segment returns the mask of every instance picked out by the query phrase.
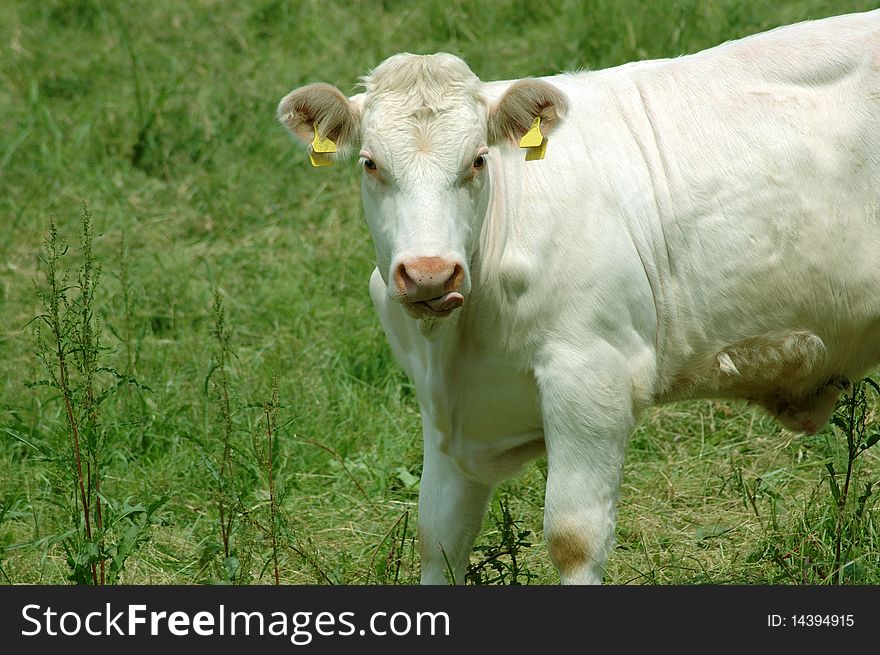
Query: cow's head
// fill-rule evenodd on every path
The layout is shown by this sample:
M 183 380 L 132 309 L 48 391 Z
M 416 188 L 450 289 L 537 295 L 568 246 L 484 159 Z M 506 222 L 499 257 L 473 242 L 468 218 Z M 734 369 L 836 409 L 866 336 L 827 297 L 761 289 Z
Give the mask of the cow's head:
M 432 319 L 447 316 L 464 303 L 471 289 L 470 263 L 475 255 L 490 196 L 491 145 L 518 144 L 539 116 L 542 134 L 552 131 L 566 111 L 566 98 L 550 84 L 533 78 L 514 82 L 496 102 L 490 103 L 482 94 L 482 84 L 461 59 L 449 54 L 424 55 L 398 54 L 386 60 L 363 79 L 365 92 L 349 98 L 328 84 L 313 84 L 296 89 L 282 99 L 278 108 L 278 118 L 307 149 L 315 166 L 328 165 L 335 159 L 358 151 L 363 170 L 362 193 L 363 205 L 377 254 L 377 265 L 391 297 L 400 302 L 415 317 Z

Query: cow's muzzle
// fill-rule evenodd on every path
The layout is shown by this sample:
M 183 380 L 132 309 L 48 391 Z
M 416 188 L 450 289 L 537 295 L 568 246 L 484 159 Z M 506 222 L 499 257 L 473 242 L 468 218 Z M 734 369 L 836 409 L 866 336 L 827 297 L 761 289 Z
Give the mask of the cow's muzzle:
M 464 304 L 464 297 L 460 290 L 465 278 L 465 271 L 463 266 L 457 262 L 439 257 L 420 257 L 401 261 L 396 267 L 393 275 L 397 298 L 415 317 L 422 318 L 445 317 Z

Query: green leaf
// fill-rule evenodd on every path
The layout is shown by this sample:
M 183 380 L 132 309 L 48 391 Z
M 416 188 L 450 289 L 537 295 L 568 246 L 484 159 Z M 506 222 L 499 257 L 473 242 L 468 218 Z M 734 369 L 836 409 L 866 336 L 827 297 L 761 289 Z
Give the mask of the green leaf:
M 717 524 L 710 524 L 705 526 L 701 526 L 696 529 L 695 535 L 698 540 L 704 540 L 719 537 L 731 531 L 733 529 L 723 525 Z
M 53 381 L 46 379 L 41 380 L 29 381 L 24 383 L 27 388 L 34 388 L 42 386 L 46 386 L 58 389 L 61 389 L 60 385 Z
M 9 428 L 4 427 L 0 427 L 1 430 L 9 435 L 13 438 L 40 452 L 44 456 L 48 458 L 55 454 L 51 447 L 35 439 L 29 440 Z
M 831 419 L 831 423 L 841 429 L 844 433 L 848 433 L 849 429 L 849 425 L 845 419 L 839 415 L 834 415 Z
M 826 463 L 826 467 L 829 473 L 829 483 L 832 495 L 837 503 L 839 503 L 841 494 L 838 484 L 836 480 L 834 467 L 832 462 Z
M 873 494 L 873 482 L 867 482 L 864 487 L 864 492 L 858 497 L 856 515 L 858 519 L 862 518 L 866 504 Z
M 138 382 L 133 376 L 124 376 L 109 368 L 104 367 L 97 369 L 100 372 L 107 372 L 113 374 L 116 378 L 116 382 L 106 388 L 99 394 L 95 400 L 95 404 L 100 404 L 126 386 L 133 386 L 141 390 L 152 392 L 151 388 Z
M 378 581 L 384 582 L 386 574 L 388 568 L 387 553 L 383 553 L 381 557 L 377 557 L 374 567 L 374 573 Z
M 168 502 L 171 497 L 171 493 L 167 493 L 153 502 L 149 504 L 146 510 L 147 516 L 152 519 L 153 514 L 160 508 Z
M 231 556 L 223 559 L 223 566 L 229 581 L 234 581 L 240 568 L 240 563 L 237 557 Z
M 399 480 L 403 483 L 405 487 L 413 487 L 419 483 L 419 478 L 415 476 L 404 466 L 401 466 L 396 469 L 397 476 Z

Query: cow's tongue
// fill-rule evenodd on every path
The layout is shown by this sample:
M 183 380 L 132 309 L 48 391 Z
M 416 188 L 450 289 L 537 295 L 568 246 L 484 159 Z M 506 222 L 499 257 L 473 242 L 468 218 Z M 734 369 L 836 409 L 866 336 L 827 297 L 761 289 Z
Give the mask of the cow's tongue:
M 424 301 L 428 306 L 435 311 L 439 312 L 451 310 L 460 307 L 463 303 L 463 295 L 457 292 L 451 292 L 442 296 Z

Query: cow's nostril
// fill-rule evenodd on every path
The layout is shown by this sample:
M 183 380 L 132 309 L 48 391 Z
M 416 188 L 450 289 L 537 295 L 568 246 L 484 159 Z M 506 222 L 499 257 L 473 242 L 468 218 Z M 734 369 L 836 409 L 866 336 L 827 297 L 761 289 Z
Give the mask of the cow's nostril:
M 402 295 L 408 295 L 412 289 L 416 286 L 416 283 L 408 273 L 406 267 L 405 263 L 401 263 L 397 268 L 395 272 L 395 283 L 398 290 Z
M 444 290 L 448 292 L 454 291 L 458 291 L 461 287 L 464 280 L 464 268 L 456 262 L 450 276 L 444 285 Z

